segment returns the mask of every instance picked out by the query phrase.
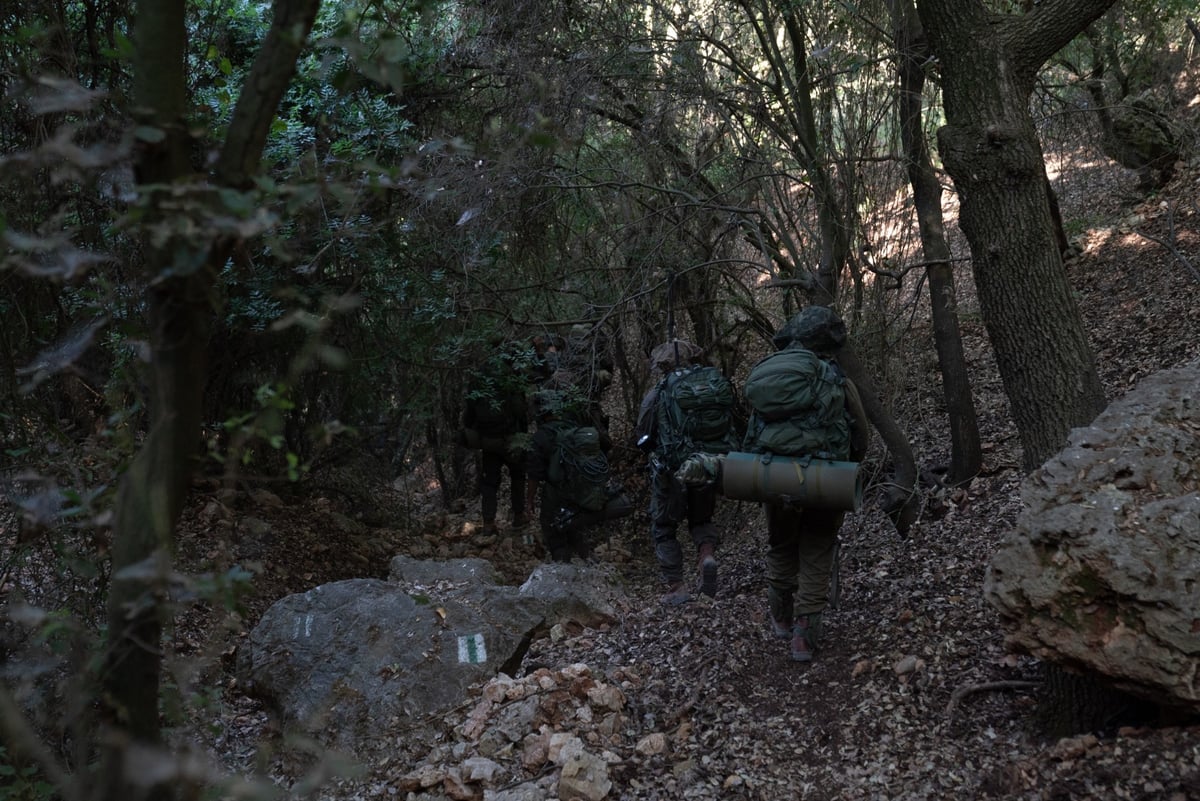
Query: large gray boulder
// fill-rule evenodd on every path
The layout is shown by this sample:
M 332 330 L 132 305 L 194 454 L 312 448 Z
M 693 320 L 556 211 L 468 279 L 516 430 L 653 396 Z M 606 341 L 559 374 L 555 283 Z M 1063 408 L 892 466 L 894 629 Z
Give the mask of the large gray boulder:
M 1068 446 L 1027 479 L 1022 488 L 1024 512 L 989 564 L 984 593 L 1006 621 L 1009 645 L 1050 662 L 1102 674 L 1117 688 L 1164 705 L 1200 710 L 1200 362 L 1152 375 L 1106 409 L 1090 426 L 1072 431 Z
M 387 732 L 429 725 L 465 699 L 469 687 L 501 673 L 515 674 L 531 641 L 556 624 L 571 622 L 590 627 L 614 619 L 619 590 L 609 574 L 597 568 L 566 564 L 541 565 L 522 587 L 498 585 L 490 562 L 474 559 L 427 563 L 398 556 L 392 563 L 389 580 L 359 579 L 331 583 L 280 600 L 270 607 L 239 650 L 239 674 L 249 693 L 264 700 L 283 725 L 312 734 L 332 745 L 357 753 Z

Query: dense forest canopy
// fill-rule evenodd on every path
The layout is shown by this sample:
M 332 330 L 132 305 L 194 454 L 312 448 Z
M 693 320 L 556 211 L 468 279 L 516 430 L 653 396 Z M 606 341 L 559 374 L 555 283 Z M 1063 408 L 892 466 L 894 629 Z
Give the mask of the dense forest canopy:
M 30 542 L 53 537 L 59 576 L 20 587 L 24 598 L 84 636 L 100 657 L 78 660 L 77 693 L 104 700 L 96 717 L 73 709 L 71 723 L 158 741 L 159 662 L 136 642 L 156 639 L 167 622 L 173 531 L 193 477 L 295 485 L 364 451 L 383 456 L 395 477 L 421 469 L 434 477 L 447 507 L 469 494 L 469 466 L 455 443 L 471 369 L 507 344 L 531 358 L 535 341 L 555 338 L 611 360 L 614 427 L 630 420 L 650 379 L 648 353 L 672 334 L 693 340 L 731 376 L 743 375 L 790 312 L 813 303 L 838 308 L 853 333 L 845 367 L 860 384 L 880 441 L 871 457 L 880 503 L 903 530 L 915 515 L 919 464 L 962 482 L 979 471 L 980 443 L 956 308 L 965 285 L 979 289 L 965 313 L 982 321 L 995 351 L 1028 468 L 1041 462 L 1106 402 L 1063 267 L 1080 222 L 1060 218 L 1041 140 L 1071 138 L 1139 172 L 1143 193 L 1162 185 L 1196 144 L 1174 81 L 1196 45 L 1190 3 L 1093 0 L 850 3 L 725 0 L 650 3 L 429 0 L 130 2 L 126 0 L 8 0 L 0 15 L 0 398 L 6 486 L 21 521 L 0 572 L 15 575 Z M 892 356 L 911 337 L 935 337 L 948 436 L 935 452 L 912 453 L 896 401 L 919 376 Z M 131 780 L 111 757 L 96 794 L 121 798 Z M 203 592 L 230 595 L 246 576 L 236 572 Z M 942 221 L 943 206 L 962 211 L 963 235 Z

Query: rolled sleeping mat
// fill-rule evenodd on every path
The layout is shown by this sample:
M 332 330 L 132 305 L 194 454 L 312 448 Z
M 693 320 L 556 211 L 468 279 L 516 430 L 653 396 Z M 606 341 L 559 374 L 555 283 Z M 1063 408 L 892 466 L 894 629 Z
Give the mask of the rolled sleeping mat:
M 859 463 L 739 452 L 730 452 L 724 456 L 721 472 L 721 493 L 729 499 L 768 502 L 788 502 L 807 508 L 856 511 L 862 507 L 864 480 Z

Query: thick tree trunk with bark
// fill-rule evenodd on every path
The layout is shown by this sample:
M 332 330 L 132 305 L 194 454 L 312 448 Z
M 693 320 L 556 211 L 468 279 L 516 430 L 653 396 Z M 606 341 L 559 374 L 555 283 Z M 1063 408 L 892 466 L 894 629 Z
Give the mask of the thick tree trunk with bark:
M 214 312 L 213 290 L 231 243 L 215 242 L 207 253 L 195 253 L 190 242 L 170 239 L 160 247 L 146 246 L 147 296 L 151 359 L 149 369 L 151 425 L 149 434 L 120 483 L 115 507 L 112 583 L 108 600 L 108 629 L 103 695 L 108 714 L 102 766 L 91 797 L 105 801 L 169 797 L 174 791 L 171 779 L 149 784 L 142 775 L 148 770 L 130 757 L 132 746 L 160 746 L 159 692 L 162 657 L 160 640 L 167 613 L 166 595 L 176 523 L 183 507 L 200 446 L 206 355 Z M 146 197 L 189 178 L 184 59 L 186 40 L 184 0 L 139 4 L 136 25 L 135 95 L 142 128 L 162 133 L 144 135 L 137 163 L 137 180 Z M 276 108 L 294 73 L 296 60 L 314 22 L 319 0 L 277 0 L 272 27 L 245 83 L 216 172 L 219 184 L 240 188 L 256 170 Z M 156 769 L 157 774 L 169 778 L 173 772 Z
M 1027 104 L 1038 69 L 1054 54 L 1112 5 L 1113 0 L 1057 0 L 1034 5 L 1027 14 L 994 15 L 976 0 L 917 0 L 920 17 L 941 64 L 947 124 L 939 132 L 939 151 L 960 195 L 960 225 L 970 244 L 976 286 L 984 319 L 1024 448 L 1024 467 L 1032 470 L 1062 448 L 1070 428 L 1088 424 L 1104 407 L 1104 395 L 1083 325 L 1066 278 L 1052 214 L 1043 157 Z M 1046 696 L 1042 706 L 1043 724 L 1050 731 L 1076 731 L 1091 724 L 1108 704 L 1086 678 L 1072 677 L 1056 666 L 1047 666 Z
M 116 499 L 112 578 L 108 599 L 109 626 L 104 689 L 112 725 L 132 742 L 155 743 L 159 741 L 158 705 L 163 598 L 169 564 L 145 570 L 154 554 L 170 552 L 173 526 L 181 508 L 186 482 L 185 465 L 189 463 L 199 437 L 187 433 L 199 430 L 198 407 L 184 388 L 191 380 L 177 368 L 204 355 L 203 327 L 194 333 L 193 278 L 151 285 L 148 303 L 151 344 L 150 387 L 151 431 L 120 483 Z M 135 174 L 144 194 L 181 180 L 189 172 L 185 119 L 185 0 L 173 0 L 139 9 L 133 33 L 138 46 L 134 90 L 142 126 L 161 132 L 161 139 L 151 133 L 139 151 Z M 122 798 L 133 791 L 122 767 L 125 743 L 108 751 L 97 793 L 100 798 Z M 145 255 L 149 281 L 170 265 L 174 254 L 169 247 L 148 247 Z
M 960 225 L 969 242 L 980 306 L 1021 439 L 1026 469 L 1034 468 L 1064 446 L 1069 429 L 1089 423 L 1104 407 L 1104 395 L 1087 337 L 1066 276 L 1055 236 L 1047 194 L 1043 157 L 1027 104 L 1038 68 L 1110 5 L 1113 0 L 1064 0 L 1036 5 L 1029 14 L 1010 16 L 991 14 L 976 0 L 917 0 L 920 17 L 941 65 L 947 123 L 939 132 L 939 151 L 960 195 Z
M 956 293 L 949 246 L 946 240 L 941 202 L 942 188 L 934 170 L 923 131 L 922 108 L 927 50 L 912 0 L 893 0 L 893 10 L 899 78 L 898 105 L 901 135 L 919 228 L 929 281 L 935 346 L 938 358 L 951 435 L 951 462 L 948 477 L 950 485 L 965 482 L 978 473 L 982 463 L 982 451 L 976 414 L 958 320 Z

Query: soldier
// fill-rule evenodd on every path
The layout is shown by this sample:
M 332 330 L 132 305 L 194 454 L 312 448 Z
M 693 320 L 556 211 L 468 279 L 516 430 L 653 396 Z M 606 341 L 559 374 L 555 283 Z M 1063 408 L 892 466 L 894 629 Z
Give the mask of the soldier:
M 861 461 L 869 443 L 869 425 L 856 386 L 842 373 L 835 356 L 846 340 L 845 323 L 828 307 L 811 306 L 798 313 L 779 330 L 773 339 L 777 351 L 758 363 L 747 378 L 746 393 L 752 406 L 763 407 L 762 397 L 766 395 L 774 412 L 765 418 L 756 411 L 751 417 L 742 449 L 749 452 Z M 822 509 L 805 509 L 791 503 L 766 503 L 768 546 L 766 558 L 769 610 L 774 636 L 791 641 L 791 659 L 801 662 L 811 661 L 820 638 L 822 613 L 827 605 L 839 532 L 845 512 Z M 789 414 L 787 397 L 770 397 L 775 386 L 797 399 Z M 813 379 L 798 383 L 798 377 L 811 374 Z
M 480 478 L 481 510 L 484 536 L 495 536 L 499 533 L 496 521 L 499 491 L 503 469 L 508 471 L 512 515 L 511 522 L 514 531 L 523 528 L 528 522 L 525 512 L 525 456 L 522 437 L 528 430 L 527 379 L 524 371 L 518 366 L 516 354 L 509 349 L 489 359 L 471 378 L 463 416 L 464 441 L 467 446 L 480 451 Z
M 558 390 L 541 390 L 535 394 L 533 404 L 537 424 L 527 456 L 526 471 L 529 478 L 526 493 L 526 514 L 531 517 L 540 492 L 540 520 L 545 548 L 553 561 L 568 561 L 574 557 L 586 559 L 591 554 L 586 532 L 598 523 L 623 517 L 632 512 L 632 506 L 618 485 L 611 481 L 607 456 L 612 444 L 606 433 L 592 425 L 582 410 L 587 401 Z
M 664 584 L 663 603 L 670 605 L 684 604 L 692 597 L 683 580 L 683 554 L 677 534 L 678 525 L 686 519 L 692 541 L 697 549 L 697 592 L 712 597 L 716 596 L 718 563 L 714 554 L 721 538 L 714 522 L 717 490 L 712 483 L 686 487 L 674 474 L 691 453 L 725 453 L 734 445 L 735 394 L 731 384 L 717 368 L 699 364 L 702 350 L 688 341 L 676 340 L 656 347 L 651 354 L 651 373 L 663 376 L 642 399 L 635 436 L 638 447 L 649 455 L 651 536 Z

